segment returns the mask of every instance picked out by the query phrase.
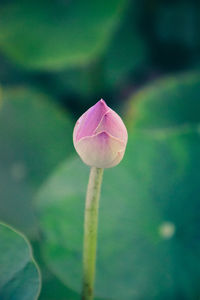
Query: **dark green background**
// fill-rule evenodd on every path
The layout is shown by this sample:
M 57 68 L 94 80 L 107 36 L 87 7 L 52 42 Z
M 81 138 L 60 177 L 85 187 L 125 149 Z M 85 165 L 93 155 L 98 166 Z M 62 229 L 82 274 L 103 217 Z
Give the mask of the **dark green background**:
M 200 2 L 193 0 L 108 0 L 71 0 L 11 1 L 3 0 L 0 4 L 0 220 L 15 227 L 26 235 L 31 243 L 34 255 L 42 272 L 42 288 L 39 300 L 76 300 L 80 298 L 82 234 L 84 199 L 89 170 L 77 157 L 72 144 L 72 131 L 76 120 L 85 110 L 102 98 L 123 117 L 128 129 L 129 139 L 126 153 L 123 162 L 115 168 L 105 171 L 100 209 L 99 228 L 99 245 L 97 259 L 96 299 L 106 300 L 196 300 L 200 299 L 199 279 L 200 275 L 200 219 L 199 214 L 200 174 Z M 4 268 L 12 268 L 5 262 Z M 33 296 L 25 300 L 34 300 Z

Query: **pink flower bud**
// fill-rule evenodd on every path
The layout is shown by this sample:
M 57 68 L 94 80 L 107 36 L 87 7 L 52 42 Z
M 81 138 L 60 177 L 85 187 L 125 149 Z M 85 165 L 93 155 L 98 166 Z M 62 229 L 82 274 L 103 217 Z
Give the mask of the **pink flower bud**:
M 128 136 L 126 128 L 122 120 L 119 115 L 106 105 L 105 101 L 102 99 L 84 113 L 78 120 L 75 126 L 73 134 L 73 138 L 74 146 L 77 152 L 83 161 L 85 163 L 90 166 L 93 166 L 101 168 L 108 168 L 116 166 L 122 159 L 124 155 L 126 147 Z

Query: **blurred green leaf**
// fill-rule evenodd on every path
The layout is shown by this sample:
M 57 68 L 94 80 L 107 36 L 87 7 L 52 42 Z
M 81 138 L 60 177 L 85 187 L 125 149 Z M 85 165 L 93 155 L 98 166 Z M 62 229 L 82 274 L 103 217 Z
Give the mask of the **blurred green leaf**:
M 102 53 L 108 44 L 112 34 L 115 29 L 126 4 L 127 0 L 112 0 L 105 2 L 100 0 L 88 1 L 52 1 L 42 0 L 40 1 L 16 1 L 13 3 L 2 3 L 0 13 L 0 47 L 3 53 L 4 53 L 15 61 L 28 68 L 34 68 L 51 70 L 60 69 L 86 64 Z
M 40 269 L 40 271 L 42 279 L 42 285 L 39 300 L 79 300 L 80 296 L 76 293 L 67 287 L 53 274 L 52 273 L 46 265 L 40 248 L 40 241 L 42 237 L 40 237 L 40 239 L 35 240 L 31 243 L 32 245 L 34 256 Z
M 23 231 L 29 233 L 34 230 L 35 222 L 35 215 L 32 206 L 32 199 L 36 190 L 46 177 L 57 165 L 60 162 L 70 155 L 72 151 L 72 123 L 69 115 L 65 115 L 42 94 L 32 90 L 21 88 L 8 89 L 3 91 L 3 100 L 1 104 L 0 115 L 0 158 L 1 162 L 0 171 L 0 219 L 19 228 Z
M 123 85 L 127 80 L 130 73 L 135 73 L 143 68 L 147 60 L 149 53 L 148 45 L 146 44 L 142 35 L 139 29 L 137 18 L 135 18 L 135 14 L 141 14 L 138 8 L 138 1 L 133 1 L 129 7 L 129 12 L 119 21 L 121 21 L 109 44 L 107 49 L 103 55 L 88 65 L 66 70 L 52 74 L 52 78 L 58 90 L 62 93 L 69 91 L 75 94 L 79 97 L 79 102 L 83 101 L 86 102 L 91 98 L 95 98 L 103 94 L 107 95 L 109 88 L 118 89 L 123 87 Z
M 41 281 L 40 279 L 39 270 L 32 256 L 30 245 L 23 235 L 18 233 L 6 225 L 0 224 L 0 299 L 5 300 L 15 299 L 16 300 L 33 300 L 37 299 L 39 294 Z
M 148 128 L 156 129 L 169 128 L 176 128 L 180 126 L 195 125 L 199 124 L 200 120 L 200 100 L 199 102 L 200 94 L 200 73 L 196 72 L 197 73 L 191 73 L 180 75 L 177 77 L 172 77 L 166 80 L 159 80 L 143 89 L 133 96 L 130 100 L 130 106 L 128 110 L 130 123 L 134 123 L 134 128 L 139 128 L 143 129 Z
M 43 283 L 40 298 L 39 296 L 39 300 L 67 300 L 80 300 L 80 296 L 74 292 L 70 290 L 64 285 L 56 278 L 55 277 L 51 277 L 43 281 Z
M 187 104 L 190 98 L 192 108 L 195 103 L 191 99 L 199 100 L 196 86 L 197 76 L 188 76 L 175 79 L 167 79 L 160 85 L 155 84 L 150 88 L 155 92 L 149 93 L 149 88 L 134 98 L 134 103 L 132 107 L 137 113 L 134 122 L 129 119 L 129 141 L 124 160 L 117 168 L 105 170 L 100 210 L 97 261 L 96 295 L 110 299 L 149 299 L 153 300 L 162 299 L 196 299 L 200 296 L 199 281 L 200 274 L 199 253 L 200 249 L 199 228 L 200 223 L 199 214 L 200 209 L 198 196 L 200 192 L 199 182 L 200 178 L 199 174 L 200 162 L 199 158 L 200 146 L 199 124 L 196 118 L 193 119 L 187 111 Z M 84 201 L 89 169 L 80 160 L 76 159 L 67 162 L 53 174 L 40 191 L 37 203 L 41 226 L 44 236 L 44 241 L 42 247 L 44 257 L 51 270 L 67 285 L 75 290 L 80 291 L 81 286 L 83 223 Z M 185 89 L 182 94 L 180 86 L 186 85 Z M 176 127 L 172 128 L 177 117 Z M 163 101 L 163 94 L 167 95 Z M 147 118 L 142 118 L 144 113 Z

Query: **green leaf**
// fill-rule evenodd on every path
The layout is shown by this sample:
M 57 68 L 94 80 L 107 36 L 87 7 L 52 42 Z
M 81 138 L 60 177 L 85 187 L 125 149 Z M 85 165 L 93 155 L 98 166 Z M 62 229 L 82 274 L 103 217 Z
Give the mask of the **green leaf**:
M 0 112 L 0 140 L 1 144 L 0 151 L 0 159 L 1 163 L 0 170 L 0 219 L 14 226 L 27 233 L 30 233 L 35 230 L 35 215 L 32 206 L 32 199 L 38 187 L 52 170 L 57 166 L 57 164 L 69 156 L 72 151 L 72 123 L 69 115 L 64 115 L 57 106 L 52 104 L 46 97 L 39 92 L 22 88 L 11 89 L 3 90 L 3 94 Z
M 182 115 L 183 107 L 187 108 L 188 96 L 190 100 L 197 96 L 196 77 L 179 77 L 171 87 L 170 80 L 163 81 L 161 86 L 156 84 L 152 86 L 155 96 L 151 101 L 152 94 L 144 91 L 145 102 L 139 97 L 134 100 L 137 118 L 143 120 L 138 127 L 132 128 L 137 123 L 137 119 L 133 122 L 129 121 L 129 140 L 124 160 L 117 168 L 105 170 L 100 207 L 97 260 L 96 296 L 109 299 L 148 299 L 152 300 L 165 299 L 197 299 L 200 295 L 199 282 L 200 272 L 199 253 L 200 249 L 199 234 L 200 221 L 199 216 L 199 174 L 200 162 L 199 158 L 200 146 L 199 124 L 195 123 L 188 112 Z M 49 179 L 40 191 L 38 196 L 37 203 L 41 226 L 44 236 L 42 247 L 44 257 L 49 267 L 66 285 L 80 292 L 81 286 L 83 226 L 84 202 L 89 170 L 79 159 L 66 161 Z M 185 88 L 181 96 L 182 106 L 178 109 L 181 86 Z M 175 117 L 175 111 L 179 122 L 176 128 L 172 127 Z M 163 89 L 170 97 L 163 100 Z M 147 117 L 142 119 L 144 110 Z M 185 91 L 188 79 L 188 92 Z M 171 130 L 167 128 L 171 123 Z M 167 126 L 163 128 L 164 121 Z M 187 126 L 179 126 L 186 123 Z
M 30 246 L 28 242 L 24 236 L 11 228 L 3 224 L 0 224 L 0 299 L 5 300 L 34 300 L 38 299 L 40 288 L 41 282 L 39 270 L 33 258 Z
M 114 33 L 105 53 L 100 57 L 88 65 L 62 71 L 51 74 L 51 80 L 53 80 L 59 92 L 62 93 L 69 91 L 79 96 L 79 101 L 87 102 L 89 99 L 99 97 L 100 94 L 107 94 L 108 87 L 118 89 L 126 82 L 129 74 L 138 72 L 143 67 L 147 60 L 149 50 L 139 29 L 138 15 L 141 16 L 141 12 L 139 8 L 138 1 L 132 1 L 128 7 L 128 11 L 124 17 L 120 19 L 120 23 L 115 33 Z
M 158 81 L 148 86 L 130 98 L 130 106 L 128 110 L 131 127 L 143 129 L 147 128 L 151 129 L 174 128 L 181 126 L 200 124 L 200 100 L 199 102 L 200 94 L 200 73 L 191 73 Z M 134 103 L 137 102 L 137 105 Z
M 7 4 L 1 4 L 0 23 L 0 47 L 3 53 L 4 53 L 15 61 L 29 68 L 47 69 L 50 70 L 61 69 L 86 64 L 102 53 L 106 47 L 124 9 L 127 0 L 112 0 L 105 2 L 100 0 L 88 1 L 51 1 L 41 0 L 40 2 L 30 1 L 17 1 Z
M 57 278 L 53 277 L 54 278 L 50 278 L 47 280 L 43 281 L 43 285 L 40 297 L 39 299 L 42 300 L 57 300 L 55 299 L 64 300 L 80 300 L 80 296 L 69 289 L 58 280 Z

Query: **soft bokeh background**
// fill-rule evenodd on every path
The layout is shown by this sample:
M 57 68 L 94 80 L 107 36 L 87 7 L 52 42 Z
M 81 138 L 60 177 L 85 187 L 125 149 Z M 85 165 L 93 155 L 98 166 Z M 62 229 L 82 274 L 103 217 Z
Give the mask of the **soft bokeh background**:
M 0 219 L 25 233 L 33 247 L 35 256 L 42 270 L 43 286 L 39 300 L 79 300 L 81 276 L 81 257 L 84 198 L 89 169 L 80 162 L 72 146 L 72 132 L 76 119 L 88 108 L 102 98 L 124 118 L 129 132 L 129 142 L 124 160 L 118 167 L 105 171 L 100 210 L 96 291 L 97 299 L 186 300 L 200 300 L 199 280 L 200 276 L 200 204 L 199 200 L 200 188 L 200 72 L 200 2 L 193 0 L 105 0 L 69 0 L 11 1 L 3 0 L 0 4 L 0 201 Z

